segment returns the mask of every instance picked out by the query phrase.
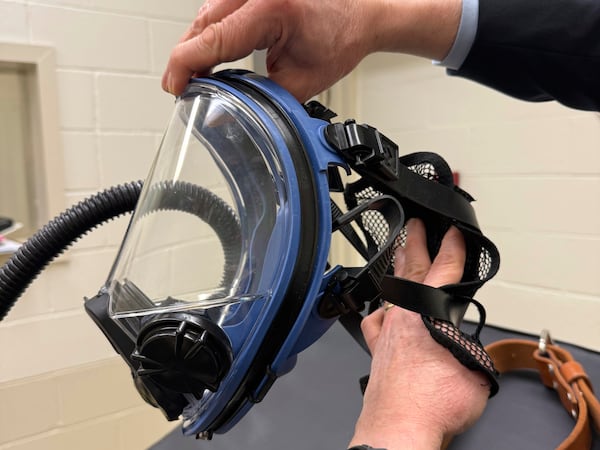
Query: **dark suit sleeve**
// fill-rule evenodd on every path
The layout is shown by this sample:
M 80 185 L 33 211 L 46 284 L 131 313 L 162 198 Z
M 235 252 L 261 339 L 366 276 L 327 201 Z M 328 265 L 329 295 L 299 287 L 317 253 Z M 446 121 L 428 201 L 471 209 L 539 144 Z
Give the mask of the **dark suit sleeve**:
M 600 111 L 600 0 L 479 0 L 479 17 L 478 32 L 470 52 L 459 70 L 448 70 L 449 74 L 467 78 L 496 89 L 511 96 L 530 101 L 543 101 L 556 100 L 568 106 L 579 109 Z

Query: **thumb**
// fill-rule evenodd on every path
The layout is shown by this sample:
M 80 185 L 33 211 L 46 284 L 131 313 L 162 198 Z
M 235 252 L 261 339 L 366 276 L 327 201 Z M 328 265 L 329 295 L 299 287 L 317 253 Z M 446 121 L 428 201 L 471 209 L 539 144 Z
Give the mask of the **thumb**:
M 436 287 L 459 282 L 462 278 L 466 256 L 465 242 L 462 234 L 456 227 L 452 226 L 446 233 L 443 239 L 439 250 L 426 276 L 424 283 L 431 286 Z

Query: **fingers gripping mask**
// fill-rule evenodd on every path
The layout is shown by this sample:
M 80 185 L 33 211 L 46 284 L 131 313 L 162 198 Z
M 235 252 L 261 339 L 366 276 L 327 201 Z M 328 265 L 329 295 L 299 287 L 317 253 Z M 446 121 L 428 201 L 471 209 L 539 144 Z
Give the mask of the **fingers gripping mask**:
M 41 229 L 0 270 L 0 317 L 4 317 L 19 296 L 45 265 L 78 237 L 109 218 L 134 210 L 125 238 L 107 280 L 97 295 L 85 301 L 87 312 L 129 366 L 137 389 L 147 402 L 161 409 L 169 420 L 182 419 L 184 432 L 206 437 L 229 430 L 256 402 L 260 402 L 276 379 L 293 368 L 297 354 L 317 340 L 337 319 L 363 344 L 358 326 L 363 312 L 377 307 L 382 299 L 421 313 L 433 337 L 469 368 L 485 372 L 496 390 L 495 371 L 478 340 L 484 309 L 472 298 L 478 288 L 498 271 L 499 258 L 495 246 L 480 232 L 469 195 L 453 185 L 451 169 L 437 154 L 421 153 L 399 157 L 396 145 L 372 127 L 353 122 L 331 123 L 334 114 L 316 102 L 302 105 L 269 80 L 247 72 L 229 71 L 192 81 L 176 103 L 174 113 L 147 180 L 108 189 L 70 209 Z M 429 253 L 435 255 L 448 228 L 455 225 L 464 235 L 467 255 L 462 281 L 437 289 L 392 276 L 394 247 L 402 244 L 407 218 L 419 217 L 426 224 Z M 333 232 L 340 232 L 367 263 L 357 267 L 345 267 L 327 260 Z M 482 314 L 479 329 L 471 336 L 460 331 L 460 322 L 469 304 L 474 302 Z M 345 185 L 339 172 L 357 173 L 359 180 Z M 330 192 L 344 192 L 344 209 L 330 199 Z

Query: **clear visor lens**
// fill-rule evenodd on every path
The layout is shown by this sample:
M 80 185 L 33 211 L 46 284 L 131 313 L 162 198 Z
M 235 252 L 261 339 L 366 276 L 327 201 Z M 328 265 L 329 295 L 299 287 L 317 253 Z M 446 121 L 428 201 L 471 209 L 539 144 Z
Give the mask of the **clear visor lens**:
M 114 318 L 124 318 L 169 311 L 216 307 L 257 299 L 267 299 L 289 235 L 286 202 L 286 187 L 274 143 L 250 109 L 229 94 L 206 85 L 196 97 L 178 100 L 174 114 L 142 193 L 122 247 L 108 282 L 111 313 Z

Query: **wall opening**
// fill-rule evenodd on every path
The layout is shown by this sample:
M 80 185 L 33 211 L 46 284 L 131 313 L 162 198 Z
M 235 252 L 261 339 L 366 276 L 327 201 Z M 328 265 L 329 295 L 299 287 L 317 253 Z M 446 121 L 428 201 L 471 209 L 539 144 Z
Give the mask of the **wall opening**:
M 63 154 L 60 146 L 57 95 L 56 70 L 53 49 L 39 46 L 0 43 L 0 217 L 12 219 L 15 223 L 20 223 L 24 226 L 9 237 L 24 240 L 55 215 L 64 209 L 64 169 Z

